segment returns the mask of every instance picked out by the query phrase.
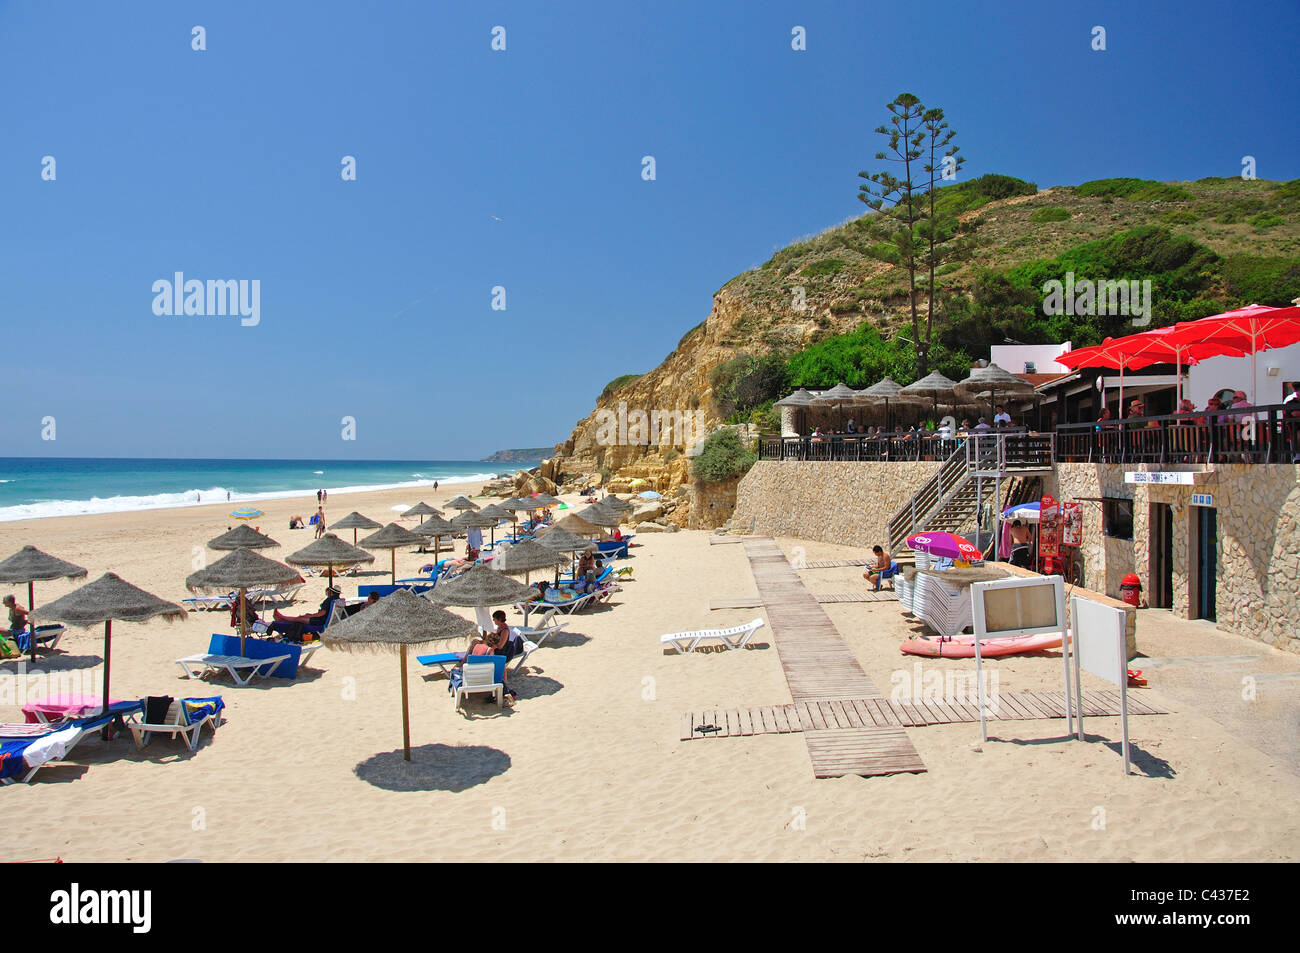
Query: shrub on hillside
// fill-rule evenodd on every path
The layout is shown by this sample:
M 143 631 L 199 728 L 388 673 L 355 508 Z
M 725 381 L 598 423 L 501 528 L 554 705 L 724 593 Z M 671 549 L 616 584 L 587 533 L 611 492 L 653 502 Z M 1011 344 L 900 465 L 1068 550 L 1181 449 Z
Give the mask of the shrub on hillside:
M 756 456 L 747 452 L 736 429 L 724 428 L 713 433 L 705 440 L 700 452 L 694 459 L 692 470 L 694 478 L 700 482 L 713 483 L 726 481 L 742 476 L 756 462 Z
M 633 373 L 619 376 L 607 384 L 600 394 L 600 399 L 606 398 L 644 375 L 640 373 Z
M 1067 209 L 1060 207 L 1047 206 L 1036 210 L 1032 213 L 1030 218 L 1032 222 L 1043 223 L 1065 221 L 1071 219 L 1071 214 Z

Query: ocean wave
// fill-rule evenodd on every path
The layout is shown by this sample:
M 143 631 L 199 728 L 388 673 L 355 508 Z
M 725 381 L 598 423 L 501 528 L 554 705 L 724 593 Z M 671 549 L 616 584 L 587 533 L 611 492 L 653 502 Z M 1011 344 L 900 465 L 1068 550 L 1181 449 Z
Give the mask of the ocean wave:
M 314 470 L 316 471 L 312 471 L 314 476 L 315 475 L 323 475 L 324 471 L 320 470 Z
M 183 492 L 133 496 L 93 497 L 87 500 L 56 500 L 0 507 L 0 522 L 45 518 L 224 504 L 233 505 L 241 503 L 297 498 L 310 499 L 316 494 L 314 490 L 235 492 L 221 486 L 205 489 L 193 489 Z M 434 479 L 392 483 L 324 488 L 331 496 L 405 488 L 432 486 Z M 486 481 L 495 478 L 495 472 L 438 478 L 439 485 Z

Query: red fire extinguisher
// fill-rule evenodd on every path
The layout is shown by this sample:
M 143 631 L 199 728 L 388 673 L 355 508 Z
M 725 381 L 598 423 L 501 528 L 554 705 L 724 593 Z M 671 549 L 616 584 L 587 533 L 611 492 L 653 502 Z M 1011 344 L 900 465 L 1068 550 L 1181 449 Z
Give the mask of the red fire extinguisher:
M 1123 601 L 1135 607 L 1139 607 L 1142 587 L 1139 577 L 1135 574 L 1131 573 L 1124 576 L 1121 582 L 1121 597 Z

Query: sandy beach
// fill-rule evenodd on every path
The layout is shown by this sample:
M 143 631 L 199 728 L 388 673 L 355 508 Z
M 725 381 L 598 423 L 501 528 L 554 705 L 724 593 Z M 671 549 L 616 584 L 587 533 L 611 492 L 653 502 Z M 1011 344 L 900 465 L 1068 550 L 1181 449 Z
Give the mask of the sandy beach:
M 1143 696 L 1173 713 L 1131 719 L 1138 775 L 1122 778 L 1116 749 L 1118 718 L 1089 719 L 1090 744 L 1063 740 L 1063 722 L 998 722 L 982 747 L 975 724 L 907 729 L 929 771 L 915 775 L 814 780 L 800 734 L 679 741 L 681 715 L 690 709 L 785 704 L 791 697 L 767 628 L 743 651 L 666 655 L 657 637 L 664 632 L 739 624 L 763 610 L 708 610 L 709 600 L 756 592 L 743 546 L 711 546 L 706 532 L 638 535 L 629 579 L 608 605 L 576 616 L 529 659 L 513 708 L 472 700 L 465 715 L 454 711 L 445 680 L 411 666 L 412 764 L 402 763 L 397 656 L 322 651 L 297 681 L 264 680 L 246 688 L 182 680 L 174 658 L 205 649 L 210 633 L 228 631 L 226 612 L 193 613 L 183 622 L 114 625 L 113 695 L 224 696 L 227 721 L 195 754 L 165 738 L 138 752 L 128 739 L 83 742 L 69 765 L 44 770 L 31 785 L 8 785 L 3 795 L 26 829 L 4 860 L 60 857 L 69 861 L 433 861 L 487 856 L 508 860 L 860 861 L 864 860 L 1287 861 L 1299 856 L 1293 680 L 1262 680 L 1252 711 L 1234 711 L 1229 693 L 1216 713 L 1162 688 L 1158 669 Z M 178 600 L 204 542 L 231 525 L 225 505 L 0 524 L 0 552 L 29 543 L 89 568 L 91 580 L 109 569 L 167 599 Z M 897 650 L 912 628 L 893 602 L 826 606 L 832 621 L 882 692 L 917 663 Z M 1162 657 L 1259 655 L 1259 669 L 1295 675 L 1300 659 L 1206 627 L 1160 619 L 1138 630 L 1143 653 Z M 44 694 L 54 677 L 79 679 L 78 690 L 98 691 L 102 629 L 71 630 L 42 674 L 13 675 L 15 662 L 5 663 L 3 720 L 22 720 L 19 701 Z M 335 497 L 326 511 L 335 520 L 354 509 L 386 522 L 395 503 L 441 503 L 474 485 L 460 484 L 425 492 L 399 490 Z M 1001 690 L 1059 688 L 1059 654 L 994 661 Z M 308 544 L 313 533 L 286 529 L 289 515 L 314 511 L 307 499 L 271 501 L 258 525 L 281 543 L 273 559 Z M 857 569 L 802 571 L 811 592 L 841 592 L 861 584 Z M 847 547 L 779 539 L 785 553 L 802 544 L 809 560 L 861 557 Z M 324 580 L 312 578 L 295 611 L 310 611 L 323 596 Z M 381 553 L 373 568 L 344 585 L 387 581 L 387 555 Z M 398 574 L 413 574 L 429 557 L 398 550 Z M 74 583 L 38 583 L 37 606 L 70 590 Z M 1292 727 L 1252 736 L 1251 718 Z M 967 670 L 973 663 L 925 660 L 946 670 Z

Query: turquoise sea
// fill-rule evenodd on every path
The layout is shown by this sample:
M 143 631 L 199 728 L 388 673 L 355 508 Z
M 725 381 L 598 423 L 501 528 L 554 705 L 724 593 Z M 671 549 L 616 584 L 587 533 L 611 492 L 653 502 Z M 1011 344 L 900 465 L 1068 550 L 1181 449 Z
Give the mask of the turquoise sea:
M 188 506 L 228 499 L 233 503 L 302 496 L 324 488 L 332 496 L 372 490 L 475 481 L 537 465 L 538 461 L 495 465 L 479 461 L 369 461 L 82 458 L 0 458 L 0 522 L 45 517 Z

